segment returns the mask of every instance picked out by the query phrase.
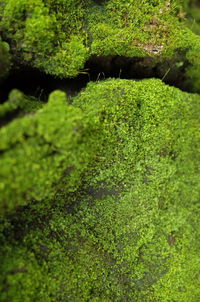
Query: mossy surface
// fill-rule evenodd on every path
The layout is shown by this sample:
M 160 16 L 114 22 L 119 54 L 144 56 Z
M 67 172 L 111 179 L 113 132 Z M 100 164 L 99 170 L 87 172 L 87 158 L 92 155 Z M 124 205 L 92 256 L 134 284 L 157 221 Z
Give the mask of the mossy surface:
M 7 76 L 11 66 L 11 57 L 9 51 L 10 49 L 9 44 L 3 41 L 2 40 L 0 36 L 0 80 L 6 77 Z
M 88 56 L 88 52 L 87 48 L 83 43 L 85 35 L 83 31 L 84 1 L 77 0 L 75 1 L 45 1 L 39 0 L 32 2 L 25 0 L 20 0 L 14 1 L 1 1 L 0 15 L 1 19 L 0 25 L 2 29 L 3 33 L 7 40 L 11 41 L 11 48 L 15 55 L 16 60 L 44 70 L 48 73 L 63 77 L 76 75 L 83 65 Z
M 24 205 L 33 200 L 37 201 L 46 198 L 52 198 L 51 194 L 55 191 L 54 186 L 58 188 L 62 189 L 62 175 L 71 175 L 71 180 L 68 184 L 70 191 L 70 187 L 78 183 L 78 174 L 83 170 L 85 165 L 92 154 L 93 146 L 85 153 L 84 148 L 90 140 L 90 124 L 84 116 L 80 109 L 75 108 L 68 104 L 64 93 L 55 91 L 49 98 L 48 103 L 34 113 L 33 110 L 23 118 L 15 119 L 5 127 L 0 129 L 1 142 L 0 140 L 1 162 L 0 181 L 1 210 L 9 210 L 20 205 Z M 25 114 L 30 112 L 25 111 L 31 107 L 31 103 L 20 98 L 20 92 L 14 91 L 10 95 L 10 100 L 1 106 L 2 111 L 10 111 L 14 105 L 15 109 L 17 105 L 23 107 L 24 103 Z
M 200 295 L 199 288 L 199 217 L 199 173 L 198 164 L 200 159 L 199 146 L 199 117 L 200 97 L 195 94 L 184 93 L 155 79 L 139 81 L 109 79 L 103 82 L 90 83 L 86 89 L 75 98 L 72 105 L 67 105 L 64 93 L 55 92 L 47 103 L 32 116 L 27 116 L 12 122 L 1 129 L 1 143 L 5 165 L 3 182 L 5 186 L 3 207 L 12 200 L 14 206 L 26 204 L 29 198 L 28 206 L 19 208 L 14 212 L 2 217 L 1 230 L 1 277 L 1 301 L 109 301 L 186 301 L 197 302 Z M 60 173 L 73 162 L 77 172 L 75 184 L 73 175 Z M 49 185 L 58 181 L 62 180 L 59 187 Z M 16 169 L 20 173 L 14 177 L 12 172 Z
M 0 105 L 0 113 L 1 123 L 3 119 L 4 119 L 6 123 L 9 119 L 8 117 L 10 114 L 11 118 L 13 114 L 14 117 L 18 116 L 22 116 L 29 113 L 33 113 L 37 111 L 38 109 L 42 107 L 42 103 L 40 102 L 36 99 L 32 97 L 27 97 L 20 91 L 16 89 L 14 89 L 9 93 L 8 100 L 4 103 Z
M 186 19 L 186 13 L 189 9 L 190 1 L 143 0 L 139 2 L 135 0 L 122 1 L 117 0 L 99 1 L 88 0 L 46 1 L 39 0 L 32 2 L 25 0 L 3 0 L 0 7 L 0 23 L 3 37 L 10 43 L 15 62 L 36 67 L 46 72 L 62 78 L 75 76 L 81 72 L 87 72 L 84 68 L 85 62 L 93 55 L 101 56 L 116 55 L 131 57 L 141 57 L 150 56 L 159 61 L 179 54 L 193 66 L 188 75 L 194 83 L 194 90 L 198 90 L 197 75 L 199 71 L 200 60 L 198 51 L 200 42 L 197 29 L 194 34 Z
M 199 126 L 200 96 L 164 84 L 160 79 L 149 79 L 140 81 L 110 78 L 99 82 L 99 75 L 96 82 L 89 82 L 87 87 L 76 96 L 69 99 L 65 93 L 57 90 L 50 94 L 47 102 L 13 89 L 8 96 L 8 100 L 0 105 L 0 302 L 38 301 L 89 302 L 199 302 L 200 292 L 200 246 L 199 207 L 200 187 L 199 181 L 200 141 Z M 154 68 L 163 80 L 172 69 L 170 76 L 178 77 L 183 72 L 184 86 L 195 92 L 200 92 L 200 12 L 197 0 L 35 0 L 0 0 L 0 78 L 2 84 L 12 66 L 14 71 L 27 66 L 30 71 L 36 69 L 59 78 L 74 77 L 80 73 L 91 73 L 84 65 L 90 58 L 106 65 L 104 69 L 115 70 L 111 65 L 114 61 L 124 62 L 136 72 L 146 66 L 152 76 Z M 39 82 L 37 89 L 44 91 Z

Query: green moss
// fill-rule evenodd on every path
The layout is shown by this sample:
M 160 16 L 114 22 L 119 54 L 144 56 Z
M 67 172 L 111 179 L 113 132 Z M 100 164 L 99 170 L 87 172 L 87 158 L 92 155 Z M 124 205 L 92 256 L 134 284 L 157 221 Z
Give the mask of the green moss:
M 45 71 L 48 73 L 52 74 L 56 73 L 57 76 L 64 77 L 69 77 L 76 76 L 79 71 L 83 68 L 84 64 L 88 57 L 88 50 L 84 45 L 83 41 L 80 37 L 72 36 L 69 42 L 63 42 L 61 46 L 58 47 L 56 55 L 51 59 L 51 62 L 49 62 L 49 59 L 45 60 L 42 61 L 37 59 L 36 61 L 37 63 L 37 67 L 44 67 Z
M 57 92 L 50 96 L 50 102 L 37 112 L 30 122 L 35 127 L 27 126 L 29 120 L 24 118 L 20 124 L 13 123 L 2 129 L 6 134 L 0 144 L 12 146 L 5 154 L 8 161 L 12 162 L 13 155 L 12 150 L 17 154 L 19 148 L 31 174 L 21 165 L 21 157 L 14 163 L 17 171 L 26 171 L 20 174 L 26 185 L 26 177 L 32 185 L 33 194 L 28 191 L 29 196 L 35 199 L 45 198 L 50 192 L 45 180 L 52 182 L 52 174 L 57 173 L 58 168 L 57 161 L 66 168 L 74 161 L 74 166 L 84 168 L 78 188 L 71 193 L 69 187 L 62 185 L 54 198 L 54 204 L 46 210 L 32 203 L 13 214 L 6 217 L 2 223 L 1 248 L 2 258 L 6 259 L 1 264 L 1 283 L 3 301 L 96 301 L 190 301 L 198 301 L 199 291 L 199 208 L 199 174 L 198 163 L 200 159 L 199 148 L 199 113 L 200 99 L 199 95 L 184 93 L 155 79 L 138 82 L 128 80 L 109 80 L 102 82 L 90 83 L 86 89 L 75 98 L 72 106 L 67 105 L 63 94 Z M 9 187 L 3 194 L 15 194 L 15 201 L 19 193 L 12 185 L 11 177 L 8 173 Z M 46 142 L 51 143 L 50 150 L 59 150 L 62 161 L 56 151 L 50 158 L 50 165 L 45 150 Z M 34 174 L 34 162 L 29 159 L 39 156 L 37 174 L 37 180 Z M 10 134 L 17 125 L 19 130 L 12 139 Z M 71 174 L 66 176 L 65 182 L 71 182 Z M 26 133 L 25 143 L 21 133 Z M 87 158 L 87 168 L 82 162 Z M 25 185 L 20 183 L 20 190 Z M 39 178 L 42 170 L 43 177 Z M 17 177 L 14 184 L 19 182 Z
M 0 130 L 1 169 L 0 174 L 1 180 L 0 184 L 1 210 L 11 209 L 19 205 L 24 205 L 33 200 L 37 201 L 46 198 L 52 198 L 55 188 L 62 190 L 65 185 L 65 176 L 71 174 L 71 181 L 67 181 L 68 189 L 74 190 L 74 186 L 79 182 L 79 175 L 86 165 L 96 146 L 87 151 L 87 145 L 90 140 L 90 124 L 84 116 L 80 109 L 77 109 L 67 104 L 65 94 L 59 91 L 53 93 L 50 97 L 48 103 L 34 114 L 28 115 L 23 118 L 15 120 Z M 6 106 L 11 110 L 10 104 L 17 104 L 12 102 L 13 97 L 16 92 L 14 90 L 10 96 L 10 101 L 1 106 L 4 111 Z
M 12 248 L 8 247 L 3 251 L 1 251 L 1 257 L 3 257 L 4 261 L 1 265 L 1 271 L 5 271 L 8 277 L 6 280 L 1 274 L 1 284 L 0 288 L 1 294 L 1 301 L 5 302 L 8 301 L 13 301 L 17 302 L 24 301 L 28 302 L 37 299 L 38 301 L 42 301 L 41 298 L 45 299 L 45 301 L 55 301 L 50 298 L 46 288 L 47 282 L 51 283 L 53 290 L 53 285 L 51 282 L 51 280 L 46 277 L 45 265 L 40 265 L 37 261 L 33 253 L 28 251 L 22 248 Z
M 183 12 L 187 18 L 187 22 L 188 26 L 195 34 L 199 35 L 200 33 L 200 28 L 199 24 L 200 20 L 200 13 L 198 3 L 198 1 L 194 0 L 186 0 L 184 4 L 185 13 Z
M 104 1 L 102 6 L 97 5 L 91 6 L 87 15 L 88 23 L 88 33 L 91 44 L 91 54 L 102 56 L 113 55 L 117 55 L 129 57 L 142 57 L 149 56 L 162 63 L 164 59 L 178 56 L 181 60 L 185 62 L 188 67 L 186 71 L 187 85 L 191 91 L 199 92 L 199 82 L 200 66 L 199 47 L 200 39 L 197 28 L 199 25 L 198 19 L 199 9 L 194 6 L 191 10 L 192 1 L 140 1 L 140 4 L 136 1 L 123 1 L 111 0 L 109 1 Z M 170 69 L 175 68 L 171 64 Z
M 1 23 L 1 27 L 6 38 L 11 41 L 12 50 L 17 58 L 20 52 L 21 55 L 21 63 L 28 64 L 46 71 L 48 73 L 63 77 L 76 75 L 83 65 L 88 56 L 86 46 L 81 42 L 84 36 L 82 23 L 84 12 L 82 1 L 46 1 L 38 0 L 31 3 L 26 0 L 22 0 L 12 1 L 14 0 L 3 1 L 0 9 Z M 79 51 L 79 59 L 74 55 Z M 74 35 L 78 35 L 80 37 L 75 40 Z
M 174 35 L 174 30 L 180 26 L 174 16 L 175 10 L 173 6 L 167 7 L 165 1 L 157 1 L 155 4 L 150 1 L 142 1 L 136 5 L 135 1 L 121 1 L 114 0 L 110 1 L 105 1 L 101 8 L 97 9 L 97 7 L 91 8 L 91 12 L 88 14 L 89 34 L 91 37 L 91 52 L 100 55 L 106 55 L 110 54 L 114 55 L 135 56 L 141 56 L 159 54 L 165 50 L 166 44 L 169 44 L 171 49 L 171 39 Z
M 11 45 L 11 49 L 15 59 L 18 63 L 20 54 L 20 63 L 27 64 L 59 77 L 72 77 L 83 71 L 85 62 L 89 59 L 91 55 L 105 56 L 110 55 L 117 55 L 131 57 L 142 57 L 149 56 L 155 58 L 155 60 L 162 61 L 166 58 L 170 58 L 181 54 L 184 60 L 188 59 L 189 63 L 195 68 L 195 73 L 188 72 L 189 77 L 195 82 L 196 80 L 196 73 L 199 73 L 199 55 L 197 49 L 199 49 L 200 38 L 190 30 L 185 18 L 185 11 L 189 11 L 189 1 L 167 1 L 163 0 L 151 1 L 144 0 L 139 2 L 134 0 L 122 1 L 117 0 L 101 1 L 101 2 L 89 0 L 85 1 L 80 0 L 54 1 L 50 0 L 46 1 L 38 0 L 32 3 L 26 0 L 7 0 L 2 2 L 0 13 L 1 20 L 0 25 L 2 29 L 3 36 Z M 196 60 L 194 63 L 190 54 L 193 51 L 196 55 Z M 195 89 L 199 85 L 194 83 Z
M 9 52 L 10 48 L 8 44 L 8 43 L 2 41 L 1 36 L 0 39 L 0 80 L 8 75 L 9 70 L 11 66 L 11 59 L 10 54 Z
M 1 214 L 0 231 L 0 281 L 1 301 L 42 301 L 98 302 L 145 301 L 150 302 L 185 301 L 198 302 L 200 294 L 199 283 L 199 234 L 199 163 L 200 159 L 199 146 L 199 119 L 200 95 L 184 93 L 155 79 L 141 81 L 109 79 L 101 82 L 91 82 L 69 105 L 65 94 L 59 91 L 53 92 L 45 104 L 24 95 L 19 90 L 13 90 L 4 104 L 0 105 L 0 116 L 3 120 L 0 131 L 0 210 Z M 188 6 L 195 1 L 133 0 L 86 1 L 76 0 L 37 1 L 17 0 L 4 0 L 0 6 L 0 23 L 3 39 L 9 42 L 15 61 L 35 67 L 60 77 L 70 77 L 82 72 L 85 61 L 92 55 L 102 56 L 117 55 L 132 57 L 153 57 L 160 61 L 178 54 L 188 66 L 187 76 L 193 90 L 199 91 L 200 47 L 198 12 Z M 0 61 L 1 75 L 5 76 L 9 70 L 10 60 L 8 44 L 0 41 Z M 193 17 L 197 21 L 193 28 L 191 22 Z M 189 20 L 185 20 L 184 10 L 188 13 Z
M 25 114 L 32 113 L 36 112 L 38 109 L 42 107 L 42 103 L 33 97 L 27 97 L 23 95 L 23 93 L 16 89 L 15 89 L 10 92 L 10 93 L 6 102 L 0 105 L 0 117 L 5 119 L 5 122 L 8 117 L 9 114 L 13 114 L 17 116 L 21 116 Z

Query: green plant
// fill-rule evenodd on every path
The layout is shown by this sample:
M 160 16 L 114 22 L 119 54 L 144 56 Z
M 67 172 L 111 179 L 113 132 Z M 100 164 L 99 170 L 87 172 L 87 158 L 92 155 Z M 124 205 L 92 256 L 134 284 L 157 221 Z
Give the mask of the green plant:
M 74 108 L 67 104 L 65 94 L 61 92 L 54 92 L 49 98 L 49 102 L 33 114 L 15 120 L 0 130 L 1 169 L 0 173 L 1 183 L 0 187 L 1 205 L 1 211 L 10 210 L 20 205 L 24 205 L 34 200 L 39 201 L 46 198 L 52 199 L 55 192 L 55 187 L 62 190 L 62 186 L 67 185 L 69 190 L 74 190 L 78 183 L 80 173 L 84 168 L 93 152 L 93 148 L 87 149 L 87 145 L 90 140 L 90 124 L 84 116 L 80 109 Z M 16 91 L 13 91 L 8 102 L 1 106 L 5 110 L 6 106 L 10 109 L 10 104 L 16 105 L 12 100 L 13 96 L 16 96 Z M 19 102 L 21 107 L 24 102 Z M 25 100 L 24 104 L 29 102 Z M 69 175 L 71 179 L 69 182 Z
M 9 70 L 11 66 L 11 57 L 9 52 L 10 48 L 9 49 L 9 44 L 3 41 L 2 40 L 0 36 L 0 80 L 8 75 Z
M 181 56 L 181 60 L 188 61 L 189 67 L 187 75 L 190 79 L 191 89 L 198 90 L 199 58 L 199 47 L 200 39 L 197 32 L 193 33 L 190 24 L 186 19 L 186 11 L 191 19 L 192 14 L 189 1 L 168 1 L 162 0 L 154 1 L 144 0 L 139 3 L 135 0 L 122 1 L 116 0 L 103 1 L 99 3 L 91 0 L 84 1 L 80 0 L 54 1 L 50 0 L 46 1 L 38 0 L 33 3 L 26 0 L 1 0 L 0 15 L 1 19 L 0 23 L 3 38 L 10 43 L 14 62 L 34 67 L 61 78 L 73 77 L 84 71 L 84 64 L 92 55 L 103 56 L 152 57 L 157 62 Z
M 90 83 L 86 89 L 75 98 L 72 105 L 67 105 L 65 95 L 60 92 L 53 92 L 48 103 L 32 117 L 25 117 L 6 126 L 1 129 L 2 140 L 1 145 L 9 147 L 3 149 L 7 167 L 11 167 L 14 154 L 19 156 L 13 167 L 18 173 L 14 188 L 11 181 L 12 173 L 5 174 L 3 180 L 8 184 L 2 196 L 14 197 L 5 199 L 10 208 L 20 204 L 25 205 L 1 219 L 1 238 L 1 279 L 2 301 L 107 301 L 173 301 L 198 301 L 199 293 L 199 223 L 199 168 L 199 116 L 200 96 L 193 94 L 189 94 L 164 84 L 159 80 L 154 79 L 137 82 L 129 80 L 110 79 L 102 82 Z M 62 169 L 71 166 L 72 161 L 78 174 L 76 178 L 70 173 L 60 178 Z M 32 185 L 32 191 L 28 191 L 29 201 L 17 199 L 28 183 Z M 56 186 L 50 186 L 54 177 L 58 180 Z M 34 171 L 35 158 L 39 166 Z M 22 159 L 28 167 L 27 171 L 22 164 Z M 20 202 L 10 205 L 9 200 Z M 48 207 L 44 206 L 48 201 Z

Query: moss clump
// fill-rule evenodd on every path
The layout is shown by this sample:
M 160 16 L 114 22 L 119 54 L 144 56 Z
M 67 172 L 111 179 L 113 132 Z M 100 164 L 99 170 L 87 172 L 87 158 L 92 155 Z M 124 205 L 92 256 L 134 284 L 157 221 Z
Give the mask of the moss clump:
M 27 97 L 23 95 L 23 93 L 16 89 L 15 89 L 10 92 L 10 93 L 6 102 L 0 105 L 0 113 L 1 123 L 3 119 L 6 123 L 9 119 L 9 117 L 23 116 L 24 114 L 33 113 L 37 111 L 38 109 L 42 107 L 42 103 L 40 102 L 36 99 L 32 97 Z
M 74 1 L 70 0 L 66 1 L 45 1 L 39 0 L 32 2 L 25 0 L 9 1 L 3 1 L 0 10 L 0 15 L 1 19 L 0 23 L 3 33 L 7 40 L 11 41 L 11 48 L 15 55 L 15 59 L 21 63 L 28 64 L 46 71 L 48 73 L 63 77 L 76 75 L 83 65 L 88 56 L 88 49 L 83 43 L 85 35 L 83 32 L 83 26 L 84 6 L 83 1 Z
M 188 52 L 186 56 L 187 60 L 190 62 L 190 66 L 188 67 L 187 72 L 188 81 L 190 84 L 191 89 L 195 92 L 199 92 L 200 82 L 199 77 L 200 79 L 200 62 L 199 49 L 200 43 L 199 39 L 200 31 L 200 9 L 199 4 L 197 0 L 187 0 L 185 4 L 185 10 L 187 18 L 187 24 L 191 31 L 190 35 L 187 39 L 191 47 L 188 47 Z
M 186 78 L 188 79 L 186 85 L 192 91 L 199 92 L 200 57 L 199 52 L 200 38 L 197 32 L 186 18 L 188 13 L 188 17 L 194 24 L 194 18 L 198 28 L 198 18 L 199 10 L 190 8 L 192 4 L 197 3 L 194 1 L 167 1 L 163 0 L 153 1 L 127 1 L 109 0 L 111 1 L 105 1 L 100 5 L 90 5 L 88 15 L 87 13 L 88 35 L 91 44 L 90 48 L 93 55 L 101 56 L 116 55 L 130 57 L 149 57 L 154 58 L 155 62 L 163 64 L 163 60 L 169 60 L 167 69 L 173 70 L 177 66 L 181 66 L 185 63 L 186 67 Z M 173 57 L 175 60 L 170 61 Z
M 62 191 L 57 191 L 53 204 L 47 211 L 34 202 L 3 219 L 1 226 L 1 254 L 5 261 L 1 263 L 1 277 L 2 301 L 36 300 L 41 301 L 137 301 L 198 301 L 199 293 L 199 243 L 198 238 L 200 231 L 198 222 L 199 214 L 199 174 L 198 163 L 200 159 L 199 148 L 199 116 L 200 96 L 184 93 L 177 89 L 165 85 L 160 81 L 155 79 L 138 82 L 127 80 L 110 80 L 104 82 L 90 83 L 86 90 L 77 96 L 71 106 L 67 105 L 63 94 L 56 92 L 50 98 L 50 102 L 37 112 L 34 117 L 24 118 L 20 122 L 16 121 L 1 129 L 3 136 L 2 144 L 11 148 L 4 152 L 8 167 L 13 159 L 12 149 L 18 155 L 18 149 L 22 150 L 18 160 L 14 163 L 16 171 L 26 171 L 19 175 L 23 181 L 30 184 L 33 191 L 27 191 L 30 197 L 39 200 L 49 195 L 49 186 L 55 173 L 60 175 L 61 169 L 73 162 L 75 167 L 84 167 L 78 189 L 71 192 L 69 186 L 61 184 Z M 9 188 L 5 187 L 4 196 L 15 196 L 14 200 L 21 195 L 16 184 L 23 188 L 25 184 L 17 181 L 13 187 L 9 170 L 3 181 L 9 180 Z M 65 175 L 65 183 L 71 183 L 71 175 Z M 39 157 L 38 164 L 40 168 L 34 170 L 35 159 Z M 28 167 L 21 165 L 22 155 Z M 82 163 L 87 159 L 87 167 Z M 49 156 L 48 150 L 55 153 Z
M 90 140 L 90 124 L 84 116 L 80 109 L 74 108 L 67 104 L 65 93 L 59 92 L 55 92 L 50 95 L 48 103 L 35 113 L 13 121 L 5 127 L 0 130 L 1 142 L 0 140 L 1 162 L 0 181 L 1 210 L 11 209 L 20 205 L 24 205 L 33 200 L 37 201 L 46 198 L 52 198 L 55 188 L 62 190 L 66 180 L 68 189 L 74 190 L 74 186 L 78 184 L 78 178 L 80 173 L 84 168 L 93 152 L 94 147 L 85 153 L 85 147 Z M 28 101 L 22 103 L 20 98 L 14 98 L 19 92 L 13 91 L 10 96 L 10 100 L 1 107 L 2 111 L 8 111 L 14 107 L 18 106 L 27 105 Z M 69 176 L 65 179 L 67 174 L 71 174 L 69 182 Z M 13 98 L 18 102 L 13 103 Z
M 1 36 L 0 38 L 0 80 L 8 75 L 9 70 L 11 66 L 11 59 L 10 55 L 9 50 L 10 49 L 8 43 L 2 41 Z
M 132 57 L 149 55 L 152 56 L 164 53 L 166 54 L 169 51 L 173 52 L 175 48 L 173 41 L 177 29 L 181 29 L 181 24 L 178 20 L 177 15 L 181 5 L 176 2 L 175 0 L 173 4 L 165 1 L 143 1 L 139 3 L 136 1 L 127 1 L 109 0 L 111 1 L 106 1 L 100 6 L 95 5 L 90 7 L 90 14 L 88 14 L 88 23 L 89 35 L 91 38 L 91 50 L 93 54 L 102 55 L 122 55 Z

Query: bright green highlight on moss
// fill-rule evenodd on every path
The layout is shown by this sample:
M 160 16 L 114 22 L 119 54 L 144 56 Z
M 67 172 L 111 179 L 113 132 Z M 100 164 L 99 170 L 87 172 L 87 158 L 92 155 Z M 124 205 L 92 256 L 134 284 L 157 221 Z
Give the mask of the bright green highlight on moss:
M 3 170 L 5 187 L 3 208 L 11 208 L 25 204 L 29 206 L 18 208 L 17 212 L 2 219 L 1 248 L 1 279 L 2 301 L 115 301 L 198 301 L 200 293 L 199 286 L 199 208 L 199 173 L 198 164 L 200 159 L 199 146 L 199 115 L 200 99 L 198 95 L 185 93 L 175 88 L 170 87 L 155 79 L 139 81 L 109 79 L 103 82 L 90 83 L 86 89 L 75 98 L 72 105 L 67 104 L 65 94 L 55 91 L 50 97 L 48 103 L 31 116 L 26 116 L 12 122 L 1 129 L 1 146 L 3 162 L 7 163 Z M 74 169 L 65 173 L 66 169 L 71 168 L 71 162 Z M 42 207 L 48 203 L 48 207 Z
M 90 124 L 79 109 L 67 104 L 65 93 L 59 91 L 51 93 L 48 103 L 34 114 L 28 115 L 23 118 L 16 119 L 7 126 L 0 129 L 0 134 L 1 138 L 0 145 L 1 155 L 0 188 L 1 210 L 11 209 L 20 205 L 24 205 L 29 201 L 35 200 L 36 201 L 46 198 L 52 198 L 53 187 L 62 188 L 62 174 L 71 175 L 71 180 L 67 184 L 69 191 L 71 185 L 79 184 L 77 178 L 79 174 L 84 168 L 93 151 L 97 146 L 91 147 L 85 154 L 85 148 L 90 140 Z M 7 111 L 20 102 L 21 108 L 23 104 L 23 98 L 18 91 L 13 91 L 10 95 L 9 101 L 1 106 L 0 109 Z

